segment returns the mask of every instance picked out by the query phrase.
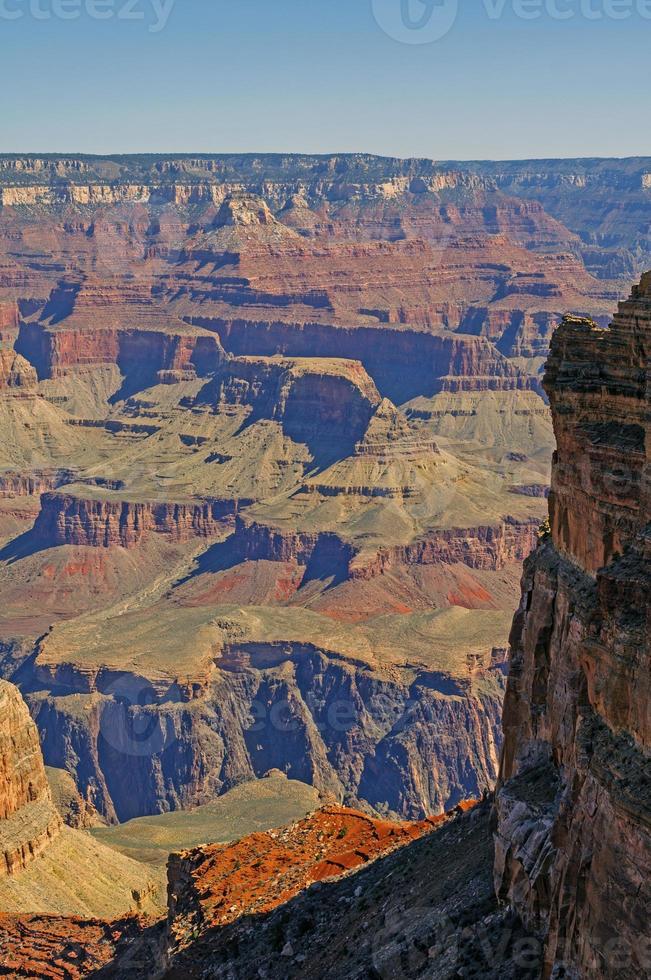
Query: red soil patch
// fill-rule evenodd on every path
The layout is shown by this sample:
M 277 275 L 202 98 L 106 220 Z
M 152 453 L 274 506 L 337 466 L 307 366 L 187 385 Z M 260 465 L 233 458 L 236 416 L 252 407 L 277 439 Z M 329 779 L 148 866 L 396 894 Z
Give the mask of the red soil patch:
M 290 570 L 286 575 L 278 577 L 272 601 L 277 602 L 283 602 L 288 600 L 299 590 L 304 574 L 304 570 L 298 567 Z
M 451 606 L 459 606 L 470 609 L 476 609 L 486 602 L 491 607 L 495 606 L 494 599 L 488 591 L 479 585 L 475 585 L 474 587 L 464 586 L 455 591 L 448 592 L 447 597 L 448 601 Z
M 441 815 L 418 822 L 394 822 L 374 819 L 358 811 L 334 805 L 325 807 L 298 823 L 280 830 L 254 834 L 228 845 L 214 845 L 189 851 L 172 859 L 171 878 L 173 892 L 179 886 L 175 898 L 178 939 L 182 941 L 184 931 L 183 912 L 191 908 L 194 915 L 199 909 L 202 927 L 222 926 L 250 914 L 263 914 L 288 901 L 311 883 L 338 876 L 431 832 L 448 819 Z
M 44 565 L 42 569 L 42 574 L 45 579 L 56 579 L 79 576 L 86 578 L 92 575 L 99 576 L 103 576 L 106 570 L 107 563 L 104 559 L 103 553 L 71 561 L 61 566 L 52 564 Z
M 182 604 L 190 607 L 212 605 L 227 602 L 241 604 L 281 604 L 290 599 L 299 589 L 305 570 L 291 563 L 261 562 L 242 563 L 229 570 L 202 576 L 185 588 L 179 589 L 179 597 Z
M 78 980 L 91 975 L 112 961 L 119 946 L 140 933 L 144 923 L 136 917 L 116 923 L 34 915 L 17 917 L 0 914 L 0 975 L 11 977 L 27 977 L 45 980 Z

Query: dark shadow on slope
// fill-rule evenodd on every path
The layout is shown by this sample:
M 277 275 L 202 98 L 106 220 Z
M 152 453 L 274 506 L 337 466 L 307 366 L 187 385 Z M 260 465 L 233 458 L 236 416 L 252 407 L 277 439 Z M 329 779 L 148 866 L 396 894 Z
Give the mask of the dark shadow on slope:
M 206 574 L 213 574 L 228 570 L 239 564 L 243 561 L 242 549 L 236 531 L 224 541 L 215 543 L 208 548 L 195 559 L 193 568 L 187 574 L 173 583 L 172 591 Z
M 6 544 L 0 551 L 0 562 L 11 564 L 30 556 L 51 546 L 43 540 L 41 535 L 31 528 Z
M 108 398 L 108 404 L 113 406 L 132 397 L 139 392 L 144 391 L 154 386 L 158 383 L 158 368 L 145 365 L 130 368 L 126 370 L 123 365 L 119 365 L 123 378 L 120 388 L 112 395 Z
M 539 980 L 542 966 L 542 944 L 526 934 L 519 920 L 497 904 L 492 877 L 494 850 L 490 823 L 491 801 L 487 800 L 469 813 L 463 814 L 434 832 L 342 878 L 313 885 L 270 913 L 246 916 L 230 925 L 201 931 L 200 917 L 188 919 L 184 950 L 171 954 L 164 980 L 198 980 L 199 976 L 249 980 L 263 975 L 268 980 L 382 980 L 398 977 L 403 980 Z M 103 980 L 125 976 L 120 959 L 95 975 Z M 143 948 L 150 941 L 143 932 Z M 133 972 L 134 980 L 147 975 Z
M 348 580 L 350 576 L 349 568 L 354 552 L 351 546 L 346 544 L 336 535 L 324 533 L 319 535 L 313 551 L 305 567 L 305 573 L 301 584 L 301 588 L 314 580 L 327 583 L 327 588 L 331 589 Z
M 269 544 L 263 538 L 263 544 L 258 544 L 244 541 L 245 529 L 239 534 L 237 530 L 224 541 L 215 543 L 195 559 L 194 566 L 190 572 L 173 584 L 172 591 L 204 575 L 223 572 L 243 563 L 261 561 L 282 563 L 283 557 L 273 554 L 273 543 Z M 316 535 L 316 540 L 312 547 L 305 547 L 305 553 L 296 559 L 298 565 L 305 568 L 301 587 L 315 581 L 327 583 L 327 588 L 332 588 L 348 580 L 349 576 L 349 566 L 354 554 L 353 548 L 344 542 L 334 533 L 323 532 Z

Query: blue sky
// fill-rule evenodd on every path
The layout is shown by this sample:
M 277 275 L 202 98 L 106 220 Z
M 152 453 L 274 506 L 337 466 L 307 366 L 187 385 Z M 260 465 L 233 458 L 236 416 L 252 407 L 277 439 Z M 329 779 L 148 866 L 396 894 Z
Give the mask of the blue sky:
M 1 151 L 241 151 L 368 152 L 450 159 L 651 154 L 649 99 L 651 75 L 651 0 L 455 0 L 439 0 L 404 0 L 413 26 L 403 26 L 401 0 L 0 0 Z M 446 14 L 455 21 L 446 35 L 429 43 L 403 43 L 427 40 Z

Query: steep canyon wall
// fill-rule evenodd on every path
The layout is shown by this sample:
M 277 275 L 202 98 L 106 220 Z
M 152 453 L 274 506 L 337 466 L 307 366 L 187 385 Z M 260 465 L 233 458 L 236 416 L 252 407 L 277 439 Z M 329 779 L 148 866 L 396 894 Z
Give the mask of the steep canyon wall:
M 545 977 L 630 978 L 648 974 L 651 964 L 648 912 L 651 902 L 651 723 L 649 619 L 649 358 L 651 334 L 651 275 L 647 274 L 606 331 L 576 318 L 567 318 L 554 337 L 545 379 L 559 448 L 554 460 L 550 501 L 551 533 L 525 564 L 522 599 L 512 630 L 512 663 L 503 718 L 505 741 L 497 803 L 496 883 L 499 895 L 513 904 L 528 926 L 545 938 Z

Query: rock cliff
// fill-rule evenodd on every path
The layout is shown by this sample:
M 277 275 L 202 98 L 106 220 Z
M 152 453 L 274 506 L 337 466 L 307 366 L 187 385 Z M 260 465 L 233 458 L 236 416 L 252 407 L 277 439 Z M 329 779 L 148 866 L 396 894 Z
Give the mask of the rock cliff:
M 159 907 L 156 902 L 158 883 L 146 867 L 94 841 L 83 831 L 66 826 L 54 803 L 42 755 L 37 728 L 18 689 L 5 681 L 0 681 L 0 907 L 3 913 L 31 913 L 115 917 L 137 910 L 156 911 Z M 7 963 L 0 963 L 2 973 Z
M 193 538 L 207 538 L 217 535 L 233 521 L 238 506 L 236 501 L 144 502 L 120 499 L 119 492 L 109 496 L 88 496 L 88 488 L 79 488 L 77 493 L 67 491 L 42 493 L 41 508 L 33 529 L 33 538 L 43 547 L 67 544 L 106 548 L 118 545 L 127 548 L 137 545 L 145 535 L 160 534 L 180 543 Z
M 449 808 L 465 797 L 481 795 L 497 777 L 500 711 L 504 688 L 503 651 L 480 650 L 461 656 L 459 669 L 402 670 L 374 669 L 351 657 L 366 637 L 352 635 L 350 659 L 326 648 L 335 642 L 254 641 L 227 642 L 220 651 L 216 632 L 203 639 L 213 659 L 200 682 L 196 665 L 190 678 L 183 672 L 181 644 L 171 644 L 177 660 L 169 665 L 172 678 L 148 680 L 134 671 L 71 664 L 74 654 L 44 641 L 34 679 L 41 691 L 27 696 L 40 729 L 47 764 L 71 771 L 82 792 L 108 820 L 124 820 L 204 803 L 245 780 L 259 778 L 273 767 L 353 805 L 368 804 L 381 810 L 415 818 Z M 179 609 L 175 625 L 163 626 L 162 634 L 178 628 L 185 621 Z M 167 652 L 159 644 L 161 666 Z
M 27 867 L 61 832 L 62 822 L 53 805 L 42 757 L 37 729 L 31 719 L 26 705 L 16 687 L 0 680 L 0 876 L 13 875 Z
M 498 795 L 495 880 L 500 897 L 508 901 L 545 943 L 545 977 L 615 978 L 625 980 L 647 974 L 651 968 L 651 938 L 648 915 L 651 899 L 651 760 L 649 605 L 649 356 L 651 336 L 651 275 L 647 273 L 606 330 L 570 316 L 556 332 L 545 378 L 558 442 L 550 499 L 551 531 L 525 565 L 521 603 L 511 632 L 512 662 L 503 719 L 505 738 Z
M 0 353 L 0 391 L 15 390 L 30 390 L 35 388 L 37 384 L 37 375 L 33 366 L 21 356 L 9 349 L 2 349 Z

